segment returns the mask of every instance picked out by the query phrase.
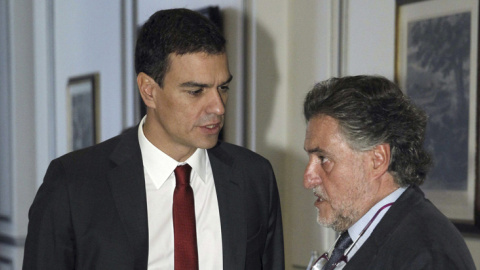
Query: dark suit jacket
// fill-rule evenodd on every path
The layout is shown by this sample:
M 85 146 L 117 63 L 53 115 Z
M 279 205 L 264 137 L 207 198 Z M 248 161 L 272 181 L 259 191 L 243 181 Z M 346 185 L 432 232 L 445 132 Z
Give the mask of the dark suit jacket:
M 146 195 L 143 165 L 136 127 L 99 145 L 71 153 L 52 161 L 29 212 L 29 223 L 25 251 L 23 269 L 115 269 L 147 269 L 148 255 L 148 229 Z M 224 269 L 284 269 L 283 236 L 279 196 L 273 171 L 269 162 L 260 156 L 241 147 L 219 142 L 217 146 L 208 151 L 213 172 L 219 207 L 222 235 Z
M 345 266 L 344 270 L 360 269 L 379 270 L 387 270 L 403 269 L 414 270 L 421 269 L 450 270 L 475 269 L 474 263 L 462 236 L 450 221 L 429 201 L 425 198 L 423 193 L 418 187 L 414 186 L 406 190 L 386 214 L 374 230 L 369 238 Z

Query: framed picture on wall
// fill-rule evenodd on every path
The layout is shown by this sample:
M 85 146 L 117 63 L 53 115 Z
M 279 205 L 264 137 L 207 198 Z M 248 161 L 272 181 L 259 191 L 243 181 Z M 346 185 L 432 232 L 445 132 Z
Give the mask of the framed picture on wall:
M 454 1 L 444 0 L 427 1 L 397 0 L 396 67 L 396 79 L 399 85 L 414 102 L 425 110 L 428 116 L 425 146 L 433 156 L 434 164 L 422 188 L 428 198 L 465 233 L 480 233 L 480 189 L 478 167 L 479 160 L 478 151 L 478 117 L 478 52 L 479 6 L 477 0 L 458 0 Z
M 98 85 L 99 77 L 98 73 L 69 78 L 67 89 L 67 117 L 68 141 L 69 151 L 77 150 L 83 148 L 93 145 L 99 141 L 99 122 L 100 109 L 99 98 L 99 89 Z
M 12 261 L 10 258 L 7 258 L 0 256 L 0 269 L 11 270 L 15 269 Z

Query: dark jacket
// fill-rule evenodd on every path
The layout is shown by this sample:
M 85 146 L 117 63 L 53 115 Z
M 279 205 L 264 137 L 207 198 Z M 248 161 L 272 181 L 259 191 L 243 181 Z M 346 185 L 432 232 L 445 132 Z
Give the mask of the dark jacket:
M 147 269 L 148 255 L 148 231 L 146 193 L 142 158 L 136 128 L 132 128 L 121 135 L 95 146 L 71 153 L 52 161 L 29 212 L 29 223 L 26 243 L 23 269 L 89 269 Z M 219 142 L 216 146 L 208 151 L 214 177 L 219 207 L 222 235 L 224 269 L 284 269 L 283 237 L 279 197 L 275 177 L 269 162 L 260 156 L 241 147 Z
M 394 270 L 398 269 L 413 270 L 421 269 L 444 270 L 465 270 L 476 269 L 473 260 L 462 236 L 456 228 L 424 195 L 420 188 L 414 186 L 407 189 L 393 205 L 380 222 L 367 240 L 346 265 L 344 270 L 351 270 L 355 269 L 362 270 Z

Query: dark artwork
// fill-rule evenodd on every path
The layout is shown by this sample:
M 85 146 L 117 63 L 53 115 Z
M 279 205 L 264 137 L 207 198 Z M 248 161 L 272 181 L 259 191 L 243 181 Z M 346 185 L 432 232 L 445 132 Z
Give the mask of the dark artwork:
M 219 28 L 222 33 L 223 31 L 223 21 L 222 16 L 220 10 L 218 6 L 210 6 L 197 10 L 197 11 L 209 19 Z
M 72 150 L 76 150 L 90 146 L 94 144 L 95 133 L 94 126 L 93 105 L 93 101 L 92 94 L 87 91 L 83 91 L 72 95 Z
M 408 50 L 406 88 L 407 95 L 427 112 L 429 118 L 427 128 L 425 145 L 434 157 L 434 165 L 423 187 L 429 189 L 467 190 L 468 150 L 469 101 L 470 77 L 470 48 L 471 14 L 467 12 L 457 14 L 412 22 L 408 24 Z

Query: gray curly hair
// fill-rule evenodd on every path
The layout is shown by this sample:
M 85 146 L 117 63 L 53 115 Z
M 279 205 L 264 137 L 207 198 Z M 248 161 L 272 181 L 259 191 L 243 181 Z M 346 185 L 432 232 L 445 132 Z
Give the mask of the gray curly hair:
M 421 185 L 424 181 L 432 162 L 430 155 L 423 147 L 427 118 L 425 112 L 413 104 L 403 93 L 396 84 L 381 76 L 370 76 L 362 75 L 328 79 L 317 84 L 307 95 L 304 102 L 304 115 L 307 121 L 318 115 L 327 115 L 337 120 L 342 134 L 351 148 L 357 151 L 367 151 L 382 143 L 389 143 L 391 150 L 391 158 L 388 170 L 392 175 L 399 186 L 416 185 Z

